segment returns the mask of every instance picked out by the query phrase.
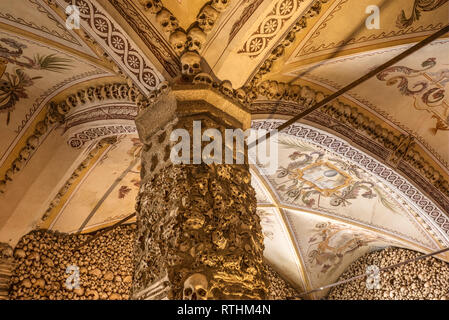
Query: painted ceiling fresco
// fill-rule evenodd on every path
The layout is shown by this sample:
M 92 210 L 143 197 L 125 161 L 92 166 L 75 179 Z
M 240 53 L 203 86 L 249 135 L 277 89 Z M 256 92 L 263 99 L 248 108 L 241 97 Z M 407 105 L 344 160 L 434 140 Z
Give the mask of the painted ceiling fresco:
M 37 37 L 44 37 L 48 39 L 90 55 L 95 56 L 94 52 L 84 43 L 77 33 L 65 27 L 65 20 L 48 7 L 42 0 L 20 0 L 18 1 L 2 1 L 0 4 L 0 22 L 33 34 Z
M 304 134 L 295 129 L 296 134 L 280 133 L 277 139 L 279 154 L 279 168 L 276 173 L 265 175 L 263 168 L 253 167 L 253 183 L 258 196 L 258 213 L 261 218 L 265 240 L 267 258 L 275 256 L 278 265 L 283 265 L 280 270 L 289 270 L 290 274 L 282 274 L 304 291 L 315 289 L 334 282 L 350 263 L 367 252 L 389 246 L 405 247 L 424 252 L 435 251 L 447 244 L 447 233 L 443 230 L 430 231 L 432 224 L 427 221 L 426 214 L 405 197 L 397 187 L 332 150 L 329 146 L 337 144 L 338 138 L 323 134 L 319 142 L 328 141 L 321 145 L 312 138 L 304 138 Z M 290 257 L 295 257 L 296 264 L 288 260 L 283 250 L 291 249 Z M 259 127 L 257 123 L 275 123 L 275 120 L 254 122 L 252 127 Z M 325 295 L 325 290 L 307 298 L 319 298 Z M 306 126 L 301 126 L 304 130 L 308 130 Z
M 382 116 L 414 136 L 447 167 L 447 162 L 449 158 L 449 147 L 446 142 L 449 128 L 448 115 L 448 103 L 447 92 L 449 88 L 449 57 L 446 53 L 449 49 L 449 41 L 442 40 L 433 43 L 415 54 L 405 59 L 400 63 L 380 73 L 374 78 L 359 86 L 346 95 L 352 101 Z M 337 90 L 366 73 L 372 68 L 403 51 L 404 47 L 391 49 L 379 50 L 360 55 L 337 59 L 323 63 L 317 68 L 312 70 L 302 69 L 289 74 L 293 77 L 304 72 L 300 79 L 322 88 L 331 88 Z M 386 94 L 376 94 L 382 91 Z
M 195 46 L 208 73 L 220 80 L 230 80 L 234 89 L 266 80 L 295 84 L 328 94 L 336 91 L 445 25 L 449 20 L 449 1 L 445 0 L 237 0 L 233 1 L 179 0 L 19 0 L 0 2 L 0 207 L 0 241 L 17 242 L 21 235 L 37 227 L 66 232 L 85 232 L 111 225 L 134 212 L 135 200 L 140 184 L 140 143 L 133 120 L 137 113 L 136 100 L 98 99 L 66 113 L 63 122 L 53 125 L 33 149 L 36 154 L 11 182 L 2 180 L 15 157 L 19 156 L 38 122 L 44 120 L 51 101 L 61 102 L 79 89 L 104 91 L 104 85 L 111 82 L 129 88 L 133 86 L 153 98 L 154 89 L 180 76 L 181 58 L 177 44 Z M 359 140 L 333 133 L 336 126 L 307 122 L 294 125 L 278 136 L 279 169 L 267 175 L 262 167 L 250 166 L 266 245 L 264 255 L 271 266 L 301 292 L 317 288 L 335 281 L 350 263 L 368 251 L 390 246 L 404 247 L 427 253 L 449 245 L 449 219 L 443 205 L 419 183 L 422 173 L 405 177 L 400 170 L 367 152 Z M 446 35 L 340 97 L 349 104 L 378 117 L 380 123 L 414 139 L 428 158 L 449 174 L 449 99 L 449 42 Z M 70 3 L 82 6 L 80 31 L 65 29 L 64 7 Z M 273 129 L 285 119 L 262 111 L 253 120 L 253 128 Z M 380 7 L 380 29 L 365 28 L 369 5 Z M 305 107 L 302 99 L 291 103 L 290 113 Z M 283 97 L 274 95 L 264 103 L 280 103 Z M 306 296 L 318 300 L 327 292 Z M 197 32 L 200 24 L 206 32 Z M 449 261 L 448 255 L 440 257 Z
M 76 232 L 82 230 L 90 229 L 122 219 L 134 212 L 135 199 L 139 190 L 140 178 L 140 151 L 142 144 L 136 135 L 123 135 L 118 137 L 117 141 L 108 148 L 90 169 L 67 200 L 50 225 L 50 229 L 62 232 Z
M 315 211 L 349 219 L 363 224 L 380 227 L 384 231 L 404 236 L 427 247 L 435 248 L 433 242 L 418 225 L 410 206 L 403 205 L 401 199 L 392 189 L 361 168 L 348 162 L 344 159 L 313 146 L 301 142 L 282 135 L 278 138 L 281 151 L 279 168 L 276 174 L 266 177 L 282 204 L 289 206 Z
M 1 135 L 6 138 L 0 142 L 0 150 L 4 153 L 8 147 L 8 142 L 13 141 L 29 120 L 41 110 L 45 99 L 67 85 L 92 76 L 105 74 L 105 72 L 97 67 L 79 60 L 72 56 L 34 42 L 0 31 L 0 80 L 0 113 L 2 125 Z
M 414 1 L 356 0 L 329 0 L 327 9 L 313 26 L 309 33 L 303 37 L 288 59 L 288 63 L 299 62 L 303 64 L 318 59 L 329 58 L 382 47 L 387 47 L 409 42 L 411 39 L 435 32 L 447 24 L 449 12 L 449 4 L 445 1 Z M 365 26 L 365 22 L 371 12 L 367 8 L 372 5 L 379 7 L 380 17 L 379 29 L 369 29 Z

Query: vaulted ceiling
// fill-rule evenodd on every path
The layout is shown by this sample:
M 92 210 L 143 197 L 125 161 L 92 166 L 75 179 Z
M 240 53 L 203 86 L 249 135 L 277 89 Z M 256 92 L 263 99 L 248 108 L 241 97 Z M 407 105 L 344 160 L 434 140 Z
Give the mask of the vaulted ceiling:
M 151 97 L 157 89 L 179 76 L 182 69 L 182 51 L 187 44 L 196 49 L 202 58 L 201 67 L 217 81 L 230 80 L 237 96 L 243 94 L 253 117 L 253 128 L 273 129 L 291 116 L 297 114 L 448 24 L 449 18 L 449 1 L 365 0 L 119 0 L 21 0 L 0 4 L 0 242 L 16 243 L 20 237 L 34 228 L 47 228 L 64 232 L 91 231 L 114 223 L 132 213 L 140 181 L 140 144 L 133 119 L 137 114 L 136 96 L 138 92 Z M 283 131 L 277 142 L 280 158 L 278 172 L 271 174 L 256 166 L 251 167 L 265 239 L 265 256 L 268 262 L 300 291 L 313 289 L 335 281 L 350 263 L 366 252 L 389 246 L 398 246 L 428 253 L 449 246 L 449 120 L 447 91 L 449 87 L 449 39 L 447 34 Z M 80 12 L 80 29 L 66 29 L 66 5 L 77 5 Z M 380 11 L 380 29 L 368 29 L 365 23 L 370 14 L 366 7 L 376 5 Z M 440 255 L 442 259 L 449 261 L 449 255 Z M 308 298 L 321 298 L 323 292 Z

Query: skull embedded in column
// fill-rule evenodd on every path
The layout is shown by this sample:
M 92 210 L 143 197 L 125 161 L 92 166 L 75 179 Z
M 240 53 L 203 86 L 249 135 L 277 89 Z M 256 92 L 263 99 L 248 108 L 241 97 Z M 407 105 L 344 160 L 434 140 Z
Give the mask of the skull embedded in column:
M 200 28 L 194 27 L 189 32 L 187 38 L 187 42 L 188 50 L 200 52 L 201 49 L 206 40 L 206 35 Z
M 201 11 L 197 19 L 200 27 L 204 30 L 203 31 L 207 33 L 211 31 L 218 17 L 218 11 L 209 5 L 206 5 Z
M 178 30 L 171 34 L 169 40 L 175 52 L 179 55 L 184 51 L 186 44 L 187 39 L 187 35 L 182 31 Z
M 211 6 L 215 9 L 220 12 L 224 11 L 228 6 L 230 3 L 230 1 L 228 0 L 212 0 Z
M 156 16 L 156 18 L 158 22 L 162 27 L 163 31 L 167 33 L 172 33 L 179 25 L 178 21 L 168 10 L 164 9 L 162 9 Z
M 201 58 L 200 57 L 197 53 L 193 52 L 187 52 L 182 55 L 181 59 L 182 67 L 182 74 L 185 75 L 193 76 L 201 72 L 200 63 Z
M 187 278 L 184 283 L 183 296 L 183 300 L 207 300 L 208 283 L 207 279 L 204 275 L 199 273 L 195 273 Z

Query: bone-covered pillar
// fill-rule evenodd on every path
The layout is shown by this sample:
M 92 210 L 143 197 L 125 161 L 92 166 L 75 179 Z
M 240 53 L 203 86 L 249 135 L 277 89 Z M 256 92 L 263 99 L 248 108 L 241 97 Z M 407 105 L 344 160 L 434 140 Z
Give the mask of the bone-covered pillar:
M 267 283 L 262 261 L 264 248 L 260 220 L 256 213 L 256 201 L 246 156 L 243 164 L 235 164 L 236 153 L 234 153 L 234 164 L 220 164 L 192 163 L 199 146 L 194 143 L 201 139 L 200 133 L 210 137 L 210 129 L 216 129 L 221 133 L 222 141 L 216 140 L 217 130 L 209 142 L 200 142 L 203 154 L 212 140 L 225 145 L 225 129 L 247 129 L 250 125 L 250 113 L 235 100 L 206 85 L 177 84 L 137 117 L 136 122 L 140 138 L 144 144 L 142 151 L 141 184 L 136 206 L 137 218 L 137 232 L 132 299 L 265 299 L 267 294 Z M 182 157 L 190 159 L 190 164 L 175 164 L 170 156 L 173 147 L 182 140 L 170 141 L 170 134 L 177 129 L 185 129 L 190 142 L 190 154 L 185 155 L 183 150 Z M 194 129 L 194 121 L 201 124 L 201 129 Z M 222 163 L 225 163 L 225 147 L 223 147 Z M 235 148 L 237 144 L 227 145 L 228 148 Z

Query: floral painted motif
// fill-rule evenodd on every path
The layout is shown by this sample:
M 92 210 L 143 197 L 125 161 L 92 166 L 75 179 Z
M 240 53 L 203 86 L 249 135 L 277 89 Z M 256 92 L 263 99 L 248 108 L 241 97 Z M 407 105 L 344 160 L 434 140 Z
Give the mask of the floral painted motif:
M 119 190 L 118 191 L 118 198 L 120 199 L 124 199 L 125 197 L 132 189 L 127 186 L 121 186 Z
M 16 103 L 22 98 L 28 98 L 26 87 L 32 86 L 35 80 L 42 78 L 42 76 L 30 77 L 23 69 L 36 70 L 45 70 L 53 72 L 61 72 L 69 68 L 68 59 L 58 57 L 54 54 L 46 55 L 42 55 L 36 54 L 33 58 L 23 55 L 23 51 L 27 46 L 9 38 L 0 38 L 0 112 L 7 112 L 7 118 L 6 123 L 9 124 L 11 111 L 12 112 Z M 20 67 L 13 70 L 13 73 L 6 72 L 7 64 L 12 64 Z
M 28 98 L 25 88 L 33 85 L 35 80 L 43 77 L 34 77 L 32 78 L 25 73 L 22 69 L 15 69 L 13 74 L 7 73 L 9 72 L 4 72 L 4 76 L 0 80 L 0 112 L 5 111 L 8 113 L 6 123 L 9 124 L 10 118 L 10 113 L 14 108 L 17 102 L 22 98 Z
M 397 18 L 396 24 L 399 29 L 404 29 L 412 25 L 414 22 L 419 20 L 421 16 L 421 11 L 432 11 L 437 9 L 447 2 L 449 1 L 449 0 L 415 0 L 412 10 L 411 16 L 408 19 L 403 9 L 401 13 Z

